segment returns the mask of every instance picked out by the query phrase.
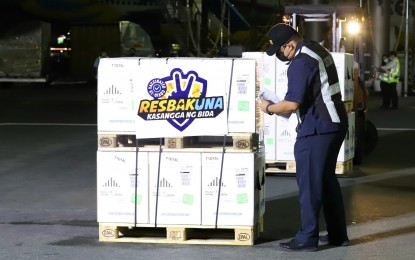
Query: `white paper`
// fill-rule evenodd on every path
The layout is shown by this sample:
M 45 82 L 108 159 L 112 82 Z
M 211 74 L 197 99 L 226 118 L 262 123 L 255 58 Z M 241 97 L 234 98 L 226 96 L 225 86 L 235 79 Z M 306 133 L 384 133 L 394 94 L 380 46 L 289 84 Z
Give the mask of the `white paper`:
M 262 99 L 264 99 L 271 102 L 275 104 L 280 102 L 281 100 L 278 95 L 268 89 L 264 89 L 266 88 L 262 89 L 259 95 L 256 100 L 260 103 L 262 102 Z M 284 118 L 288 120 L 290 117 L 292 113 L 287 114 L 277 115 L 278 116 Z

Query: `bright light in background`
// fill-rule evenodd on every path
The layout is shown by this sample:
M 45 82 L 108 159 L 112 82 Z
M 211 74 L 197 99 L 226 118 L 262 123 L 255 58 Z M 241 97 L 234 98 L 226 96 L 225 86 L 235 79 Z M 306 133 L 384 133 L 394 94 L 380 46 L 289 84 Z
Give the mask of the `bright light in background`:
M 349 21 L 351 22 L 348 22 L 347 28 L 348 32 L 352 34 L 356 34 L 359 33 L 360 29 L 360 24 L 358 22 L 354 21 Z
M 283 23 L 288 24 L 289 24 L 290 21 L 288 16 L 283 16 L 282 19 Z
M 66 38 L 66 36 L 64 35 L 59 35 L 61 36 L 57 37 L 57 44 L 63 44 Z

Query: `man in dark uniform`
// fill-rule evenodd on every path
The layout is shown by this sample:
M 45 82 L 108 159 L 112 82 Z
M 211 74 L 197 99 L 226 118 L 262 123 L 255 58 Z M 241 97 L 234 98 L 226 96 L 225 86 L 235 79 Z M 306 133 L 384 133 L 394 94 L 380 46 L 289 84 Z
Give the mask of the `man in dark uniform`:
M 287 71 L 288 83 L 288 90 L 284 99 L 276 104 L 262 99 L 261 109 L 270 114 L 284 115 L 296 112 L 299 121 L 297 129 L 298 134 L 294 148 L 294 154 L 296 162 L 296 176 L 299 189 L 299 201 L 301 209 L 301 228 L 290 242 L 280 243 L 280 246 L 289 251 L 316 251 L 319 243 L 337 246 L 348 245 L 349 241 L 347 233 L 343 200 L 339 183 L 335 174 L 337 157 L 348 128 L 348 119 L 346 110 L 341 98 L 340 86 L 336 68 L 331 54 L 317 42 L 304 40 L 293 28 L 285 24 L 276 24 L 268 33 L 268 38 L 271 44 L 267 51 L 268 56 L 275 55 L 282 61 L 287 61 L 289 66 Z M 319 236 L 319 218 L 321 210 L 323 211 L 327 231 L 327 235 Z

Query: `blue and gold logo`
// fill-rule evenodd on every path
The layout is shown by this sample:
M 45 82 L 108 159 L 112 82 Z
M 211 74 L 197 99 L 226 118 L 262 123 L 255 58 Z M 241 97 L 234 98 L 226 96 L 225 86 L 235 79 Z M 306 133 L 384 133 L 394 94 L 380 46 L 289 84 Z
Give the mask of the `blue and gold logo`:
M 180 68 L 174 68 L 171 72 L 169 77 L 152 79 L 147 86 L 147 92 L 154 99 L 150 100 L 141 100 L 138 111 L 138 115 L 146 121 L 155 120 L 167 120 L 173 126 L 180 131 L 185 130 L 195 119 L 208 118 L 216 118 L 224 109 L 224 101 L 223 96 L 217 96 L 207 97 L 207 80 L 203 79 L 194 71 L 189 71 L 186 75 Z

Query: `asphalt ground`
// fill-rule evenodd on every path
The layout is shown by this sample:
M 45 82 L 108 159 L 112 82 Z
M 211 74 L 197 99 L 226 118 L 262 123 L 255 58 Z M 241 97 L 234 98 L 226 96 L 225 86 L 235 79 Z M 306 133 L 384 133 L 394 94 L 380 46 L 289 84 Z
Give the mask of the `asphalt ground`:
M 352 173 L 339 176 L 346 208 L 348 228 L 351 245 L 347 247 L 319 247 L 318 252 L 302 253 L 283 251 L 277 244 L 292 238 L 299 226 L 299 212 L 296 182 L 293 174 L 273 176 L 267 176 L 266 185 L 267 195 L 264 232 L 255 246 L 186 245 L 182 244 L 105 243 L 98 241 L 98 224 L 96 218 L 96 153 L 97 147 L 95 87 L 80 84 L 52 86 L 14 85 L 0 90 L 0 259 L 221 259 L 415 259 L 415 253 L 415 141 L 415 96 L 400 98 L 399 110 L 380 110 L 380 96 L 376 94 L 370 96 L 368 117 L 377 128 L 379 137 L 377 147 L 364 158 L 362 164 L 354 166 Z

